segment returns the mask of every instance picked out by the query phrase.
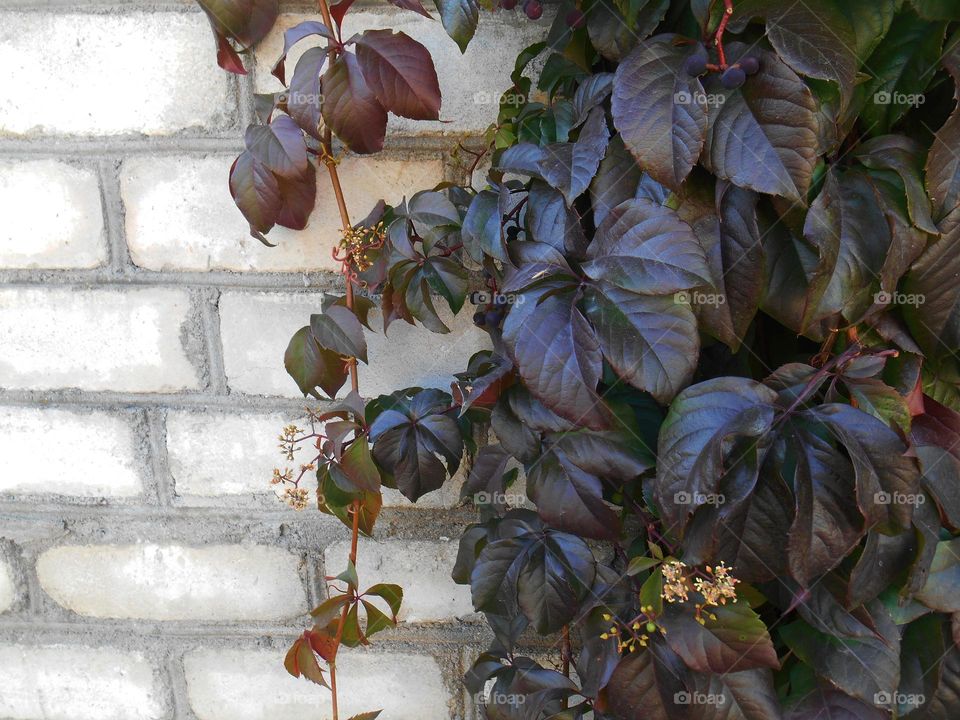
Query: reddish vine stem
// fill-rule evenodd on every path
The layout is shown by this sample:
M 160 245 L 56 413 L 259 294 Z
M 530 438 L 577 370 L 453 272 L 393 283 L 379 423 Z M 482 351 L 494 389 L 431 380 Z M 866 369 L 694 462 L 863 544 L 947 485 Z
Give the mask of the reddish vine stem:
M 338 171 L 336 159 L 332 156 L 332 131 L 328 126 L 324 132 L 322 143 L 322 158 L 327 170 L 337 204 L 343 230 L 345 234 L 350 232 L 352 226 Z M 332 658 L 329 662 L 332 716 L 332 720 L 339 720 L 336 669 L 336 657 L 341 643 L 350 606 L 357 589 L 350 587 L 347 592 L 351 594 L 350 602 L 344 603 L 339 620 L 335 640 L 335 645 Z M 352 503 L 352 531 L 349 561 L 356 568 L 361 505 L 359 499 Z M 344 272 L 346 289 L 345 296 L 346 307 L 353 311 L 354 303 L 354 288 L 349 273 Z M 350 358 L 347 363 L 353 392 L 359 392 L 358 373 L 356 358 Z M 325 24 L 332 29 L 333 23 L 327 0 L 318 0 L 319 9 Z M 333 62 L 339 51 L 339 46 L 328 40 L 329 61 Z
M 714 37 L 714 41 L 719 57 L 721 69 L 726 69 L 727 65 L 725 53 L 723 45 L 723 36 L 727 26 L 734 12 L 733 4 L 733 0 L 724 0 L 724 14 L 719 24 Z

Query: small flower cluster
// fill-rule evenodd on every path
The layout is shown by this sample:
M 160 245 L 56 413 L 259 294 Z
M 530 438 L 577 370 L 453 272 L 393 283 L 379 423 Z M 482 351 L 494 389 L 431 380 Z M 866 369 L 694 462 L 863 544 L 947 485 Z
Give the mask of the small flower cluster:
M 600 634 L 600 638 L 604 640 L 616 638 L 618 642 L 618 649 L 621 653 L 625 651 L 632 652 L 639 648 L 647 647 L 650 639 L 650 634 L 658 631 L 663 635 L 666 631 L 655 622 L 654 607 L 641 607 L 641 613 L 634 619 L 625 623 L 607 613 L 601 615 L 605 621 L 613 621 L 611 627 L 605 632 Z
M 343 236 L 334 254 L 335 259 L 352 266 L 356 272 L 362 272 L 370 267 L 373 261 L 372 251 L 381 248 L 385 241 L 386 235 L 384 226 L 382 222 L 378 222 L 374 227 L 361 226 L 344 231 Z
M 278 438 L 281 442 L 278 446 L 287 460 L 294 461 L 294 453 L 301 448 L 297 443 L 302 439 L 298 437 L 304 431 L 295 424 L 291 424 L 284 427 Z
M 299 471 L 295 477 L 293 469 L 286 467 L 282 470 L 274 467 L 270 485 L 284 485 L 283 492 L 278 492 L 278 498 L 297 511 L 307 507 L 310 492 L 305 488 L 300 487 L 300 482 L 307 473 L 316 471 L 319 455 L 310 462 L 299 465 Z M 309 432 L 293 424 L 285 425 L 278 437 L 280 451 L 287 461 L 294 461 L 296 453 L 303 447 L 302 443 L 314 440 L 318 450 L 323 436 L 315 430 L 318 419 L 318 412 L 306 407 L 311 428 Z
M 727 601 L 737 602 L 735 585 L 741 581 L 732 576 L 728 567 L 722 562 L 713 567 L 707 565 L 704 572 L 692 569 L 680 561 L 671 560 L 662 564 L 662 572 L 664 580 L 662 591 L 662 599 L 671 603 L 688 601 L 690 592 L 696 592 L 703 598 L 703 602 L 696 603 L 696 619 L 701 625 L 705 624 L 704 608 L 726 605 Z M 707 612 L 706 615 L 711 619 L 717 619 L 714 614 Z
M 296 487 L 288 487 L 284 492 L 282 498 L 292 509 L 299 511 L 307 508 L 309 497 L 308 489 Z

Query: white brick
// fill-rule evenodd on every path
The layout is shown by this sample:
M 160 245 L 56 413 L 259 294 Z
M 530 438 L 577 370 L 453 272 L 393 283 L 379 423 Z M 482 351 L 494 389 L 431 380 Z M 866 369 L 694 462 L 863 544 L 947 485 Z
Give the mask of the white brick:
M 0 217 L 5 218 L 0 230 L 0 266 L 10 268 L 94 268 L 106 262 L 107 255 L 98 179 L 95 173 L 86 168 L 78 168 L 52 159 L 22 162 L 8 161 L 0 162 Z
M 522 49 L 545 38 L 550 26 L 548 17 L 536 23 L 510 13 L 482 13 L 478 29 L 465 54 L 461 54 L 459 48 L 446 34 L 438 20 L 430 20 L 409 12 L 354 12 L 347 14 L 344 38 L 366 29 L 390 28 L 404 32 L 423 44 L 430 52 L 437 70 L 442 95 L 441 120 L 450 122 L 425 122 L 390 116 L 390 131 L 399 134 L 449 134 L 482 131 L 497 119 L 499 96 L 512 86 L 510 79 L 516 57 Z M 282 51 L 284 30 L 314 16 L 290 14 L 282 15 L 271 33 L 256 49 L 257 64 L 256 81 L 259 92 L 273 92 L 281 89 L 281 85 L 269 72 Z M 320 44 L 314 37 L 299 44 L 287 61 L 287 79 L 291 77 L 297 60 L 306 48 Z
M 283 651 L 198 650 L 184 657 L 190 705 L 200 720 L 328 720 L 330 716 L 329 692 L 324 688 L 288 675 L 282 665 Z M 337 659 L 338 703 L 341 717 L 350 717 L 361 712 L 383 709 L 382 717 L 392 720 L 440 720 L 451 716 L 450 696 L 444 685 L 441 671 L 434 658 L 404 653 L 381 653 L 345 648 Z
M 136 464 L 136 448 L 130 416 L 120 417 L 102 412 L 81 413 L 62 410 L 15 407 L 0 407 L 0 455 L 4 460 L 0 473 L 0 492 L 53 495 L 107 497 L 128 497 L 141 493 L 142 485 Z
M 283 464 L 284 459 L 279 450 L 277 436 L 291 419 L 281 414 L 198 413 L 170 411 L 167 416 L 167 446 L 170 469 L 175 482 L 177 494 L 190 502 L 227 495 L 261 496 L 274 494 L 269 482 L 273 468 Z M 305 456 L 309 449 L 305 448 L 302 452 Z
M 113 135 L 131 133 L 163 135 L 190 128 L 215 128 L 227 125 L 236 113 L 236 105 L 230 98 L 228 75 L 215 64 L 215 44 L 206 19 L 199 11 L 154 13 L 74 13 L 64 14 L 3 12 L 0 16 L 0 67 L 6 69 L 0 77 L 0 133 L 16 135 Z
M 380 542 L 362 538 L 359 545 L 357 566 L 362 589 L 381 582 L 398 584 L 403 587 L 404 595 L 399 619 L 408 622 L 429 622 L 451 620 L 470 617 L 474 614 L 469 587 L 455 584 L 450 575 L 457 555 L 458 542 L 452 541 L 435 542 L 429 541 L 392 540 Z M 328 547 L 323 554 L 327 575 L 335 575 L 346 568 L 349 550 L 349 542 L 341 542 Z
M 161 689 L 152 667 L 142 655 L 109 648 L 88 648 L 60 645 L 37 647 L 18 645 L 1 645 L 0 650 L 0 717 L 22 720 L 151 720 L 165 717 Z
M 175 481 L 177 494 L 186 505 L 207 505 L 217 502 L 225 496 L 256 498 L 274 498 L 276 493 L 269 480 L 275 467 L 294 467 L 313 459 L 312 447 L 305 443 L 294 464 L 288 463 L 278 449 L 277 437 L 284 425 L 292 421 L 304 426 L 305 422 L 280 414 L 201 413 L 171 410 L 167 416 L 167 448 L 171 472 Z M 423 508 L 453 507 L 458 503 L 462 472 L 441 488 L 420 498 L 415 506 Z M 390 507 L 412 505 L 398 491 L 383 487 L 384 505 Z
M 189 320 L 190 304 L 187 292 L 160 288 L 114 290 L 110 289 L 82 290 L 8 287 L 0 291 L 0 388 L 40 390 L 56 388 L 74 388 L 123 392 L 169 392 L 200 387 L 197 372 L 187 357 L 181 335 L 182 326 Z
M 247 394 L 301 396 L 296 385 L 283 368 L 283 355 L 291 337 L 299 328 L 309 323 L 309 315 L 320 311 L 320 295 L 226 292 L 220 298 L 221 327 L 226 375 L 231 389 Z M 360 390 L 365 397 L 372 397 L 410 386 L 440 387 L 449 390 L 452 374 L 464 370 L 472 354 L 488 345 L 488 336 L 472 324 L 472 306 L 467 305 L 454 320 L 440 310 L 446 303 L 439 301 L 435 304 L 452 333 L 442 335 L 398 321 L 391 325 L 388 339 L 381 332 L 367 333 L 369 366 L 360 363 Z M 379 313 L 371 313 L 371 326 L 383 330 Z
M 8 562 L 0 557 L 0 614 L 10 609 L 13 605 L 17 597 L 17 593 L 12 570 Z
M 291 553 L 275 547 L 246 545 L 195 547 L 143 544 L 128 546 L 60 546 L 47 551 L 38 559 L 37 572 L 42 588 L 60 605 L 81 615 L 105 618 L 141 618 L 157 620 L 282 620 L 302 614 L 306 609 L 306 598 L 298 571 L 300 560 Z
M 215 155 L 204 158 L 182 156 L 135 158 L 124 162 L 120 180 L 126 212 L 126 234 L 132 258 L 137 265 L 152 270 L 300 272 L 318 270 L 340 270 L 332 255 L 332 248 L 340 239 L 341 221 L 325 168 L 318 170 L 318 188 L 315 208 L 305 231 L 295 231 L 276 226 L 268 235 L 277 248 L 268 248 L 249 235 L 249 227 L 232 200 L 227 179 L 234 156 Z M 398 160 L 349 156 L 340 163 L 339 172 L 350 209 L 358 220 L 367 214 L 381 198 L 393 204 L 417 190 L 432 187 L 443 178 L 441 160 Z

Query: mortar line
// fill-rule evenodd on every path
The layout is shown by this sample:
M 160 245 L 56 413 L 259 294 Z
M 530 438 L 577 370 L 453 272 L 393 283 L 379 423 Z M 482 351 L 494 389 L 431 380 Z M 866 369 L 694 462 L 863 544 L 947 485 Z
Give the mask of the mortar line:
M 149 455 L 147 463 L 149 472 L 152 479 L 155 498 L 160 506 L 172 507 L 174 498 L 176 494 L 172 475 L 170 471 L 166 440 L 166 420 L 164 410 L 160 408 L 146 409 Z
M 124 274 L 133 267 L 125 237 L 125 212 L 121 196 L 117 161 L 102 158 L 97 164 L 104 222 L 109 258 L 107 267 L 94 270 L 98 274 L 109 272 Z
M 188 688 L 183 660 L 184 653 L 182 648 L 171 648 L 164 654 L 163 665 L 166 681 L 172 701 L 173 720 L 192 720 L 195 716 L 190 706 Z
M 229 395 L 230 391 L 228 386 L 225 368 L 219 311 L 220 291 L 215 288 L 205 288 L 199 294 L 202 333 L 205 341 L 209 379 L 209 390 L 218 395 Z
M 100 287 L 154 287 L 158 286 L 187 287 L 239 290 L 273 290 L 308 294 L 320 291 L 337 291 L 343 289 L 343 281 L 331 271 L 316 271 L 301 273 L 289 273 L 241 272 L 224 270 L 216 271 L 148 271 L 131 266 L 119 275 L 111 268 L 103 268 L 92 270 L 0 270 L 0 284 L 7 286 L 47 286 L 55 284 L 59 287 L 78 286 L 88 288 L 93 285 Z

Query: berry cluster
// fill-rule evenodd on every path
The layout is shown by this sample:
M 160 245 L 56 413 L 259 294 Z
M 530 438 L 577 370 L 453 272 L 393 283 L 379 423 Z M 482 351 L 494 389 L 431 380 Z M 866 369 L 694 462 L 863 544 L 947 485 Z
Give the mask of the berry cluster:
M 479 306 L 473 316 L 473 322 L 478 327 L 497 328 L 506 314 L 507 308 L 507 297 L 501 294 L 495 293 L 474 292 L 471 296 L 471 303 Z
M 733 89 L 741 87 L 749 76 L 755 75 L 760 69 L 759 59 L 755 56 L 749 55 L 745 56 L 735 63 L 727 66 L 715 65 L 710 63 L 706 47 L 701 43 L 697 43 L 694 47 L 693 51 L 684 61 L 683 70 L 689 75 L 695 77 L 700 76 L 709 71 L 721 71 L 721 83 L 725 89 Z
M 525 0 L 522 4 L 522 9 L 529 19 L 533 20 L 537 20 L 542 16 L 544 9 L 541 0 Z M 514 9 L 518 4 L 518 0 L 500 0 L 499 7 L 508 10 Z

